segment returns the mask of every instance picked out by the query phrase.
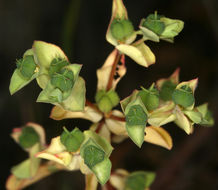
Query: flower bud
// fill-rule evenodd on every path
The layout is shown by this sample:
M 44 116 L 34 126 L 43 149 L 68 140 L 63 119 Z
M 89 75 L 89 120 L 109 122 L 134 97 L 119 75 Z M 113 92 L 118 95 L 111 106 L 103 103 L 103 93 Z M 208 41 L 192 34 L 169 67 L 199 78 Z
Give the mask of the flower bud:
M 107 113 L 113 108 L 113 105 L 109 97 L 105 96 L 103 96 L 98 103 L 97 103 L 99 108 L 102 112 Z
M 17 64 L 17 68 L 18 68 L 22 76 L 27 79 L 30 79 L 33 75 L 36 68 L 36 63 L 35 65 L 34 57 L 31 55 L 29 55 L 23 58 L 18 60 L 16 64 Z
M 114 90 L 111 90 L 107 92 L 107 96 L 110 100 L 112 103 L 113 107 L 117 105 L 119 103 L 120 99 L 118 95 Z
M 159 105 L 159 93 L 157 89 L 153 87 L 153 84 L 150 89 L 147 89 L 149 90 L 143 88 L 140 92 L 139 90 L 138 96 L 140 96 L 143 103 L 149 112 L 150 111 L 156 109 Z
M 142 24 L 142 26 L 147 28 L 154 32 L 155 33 L 159 35 L 161 35 L 161 34 L 164 30 L 165 29 L 165 25 L 164 22 L 163 22 L 160 20 L 161 16 L 156 14 L 156 13 L 154 14 L 150 14 L 145 20 Z
M 103 161 L 104 160 L 105 152 L 103 150 L 96 146 L 92 145 L 87 145 L 89 146 L 85 147 L 84 152 L 84 161 L 86 165 L 90 168 L 92 168 L 97 164 Z
M 39 136 L 37 132 L 31 127 L 27 126 L 28 127 L 23 127 L 22 130 L 21 135 L 19 137 L 19 144 L 24 148 L 29 148 L 36 144 L 38 141 L 39 143 Z
M 176 84 L 175 84 L 169 80 L 167 81 L 165 81 L 162 85 L 160 91 L 160 98 L 165 101 L 168 101 L 172 99 L 172 94 L 175 88 L 176 88 Z
M 54 58 L 51 63 L 49 69 L 49 75 L 52 76 L 55 72 L 59 72 L 63 67 L 69 64 L 70 63 L 66 60 L 62 58 Z
M 67 151 L 72 152 L 74 152 L 78 150 L 84 139 L 84 136 L 82 132 L 77 128 L 76 128 L 71 132 L 69 132 L 65 127 L 64 130 L 61 135 L 60 137 L 61 143 L 65 146 Z
M 113 90 L 111 90 L 107 92 L 104 90 L 99 90 L 96 94 L 95 98 L 96 102 L 97 103 L 100 110 L 105 113 L 109 112 L 112 108 L 118 104 L 120 100 L 118 94 Z
M 191 89 L 188 85 L 185 85 L 179 88 L 180 89 L 175 89 L 172 95 L 172 99 L 176 105 L 177 104 L 183 106 L 185 108 L 191 106 L 195 101 L 194 96 Z
M 112 23 L 111 24 L 111 32 L 113 37 L 118 40 L 122 40 L 121 41 L 128 37 L 133 33 L 134 29 L 133 25 L 132 25 L 131 21 L 124 19 L 122 20 L 118 19 L 114 19 Z

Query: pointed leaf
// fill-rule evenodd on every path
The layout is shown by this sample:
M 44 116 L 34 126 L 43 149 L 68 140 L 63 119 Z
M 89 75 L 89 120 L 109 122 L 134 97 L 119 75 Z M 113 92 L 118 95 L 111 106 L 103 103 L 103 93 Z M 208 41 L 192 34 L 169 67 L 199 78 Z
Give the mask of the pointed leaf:
M 73 112 L 65 110 L 61 107 L 57 106 L 54 106 L 51 112 L 50 117 L 51 118 L 55 120 L 69 119 L 72 118 L 80 118 L 89 120 L 93 122 L 94 123 L 96 123 L 100 121 L 102 117 L 102 114 L 101 114 L 94 109 L 88 106 L 85 107 L 84 111 L 80 112 Z
M 146 133 L 144 137 L 144 140 L 147 142 L 161 146 L 170 150 L 171 149 L 173 145 L 172 143 L 172 139 L 168 132 L 162 128 L 161 127 L 157 127 L 149 126 L 150 127 L 146 127 L 145 132 Z
M 121 44 L 117 46 L 116 45 L 116 50 L 117 49 L 121 52 L 133 59 L 136 63 L 145 67 L 151 66 L 150 65 L 155 63 L 155 57 L 153 53 L 147 45 L 146 45 L 142 42 L 139 43 L 136 43 L 132 45 Z
M 188 134 L 191 134 L 193 131 L 193 123 L 191 123 L 188 119 L 183 113 L 178 106 L 176 106 L 175 111 L 174 110 L 176 117 L 175 123 Z
M 110 177 L 111 169 L 112 165 L 109 159 L 107 158 L 105 158 L 104 161 L 101 162 L 93 167 L 92 170 L 96 176 L 100 184 L 103 185 L 108 181 Z

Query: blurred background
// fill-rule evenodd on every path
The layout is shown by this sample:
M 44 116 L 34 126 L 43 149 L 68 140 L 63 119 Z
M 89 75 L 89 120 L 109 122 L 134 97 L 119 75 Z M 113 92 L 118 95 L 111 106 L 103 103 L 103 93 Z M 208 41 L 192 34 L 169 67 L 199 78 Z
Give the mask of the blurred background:
M 0 189 L 4 189 L 5 182 L 10 173 L 10 168 L 25 159 L 28 155 L 11 139 L 10 134 L 13 128 L 24 125 L 28 121 L 36 122 L 44 126 L 47 136 L 47 143 L 53 137 L 61 134 L 63 124 L 72 129 L 75 125 L 84 130 L 88 128 L 90 123 L 83 120 L 66 120 L 57 122 L 49 118 L 52 105 L 37 103 L 35 101 L 40 91 L 35 81 L 30 84 L 11 97 L 8 89 L 11 76 L 15 67 L 16 59 L 21 58 L 24 52 L 31 47 L 34 40 L 41 40 L 58 45 L 65 51 L 72 63 L 84 64 L 80 75 L 85 78 L 87 87 L 87 98 L 93 102 L 96 89 L 96 69 L 102 65 L 107 56 L 114 48 L 106 42 L 105 35 L 111 14 L 111 0 L 61 0 L 0 0 L 0 58 L 1 62 L 0 77 L 0 115 L 1 119 L 0 148 L 1 153 L 0 160 L 1 165 L 0 184 Z M 168 17 L 180 19 L 186 23 L 184 29 L 176 39 L 174 45 L 166 42 L 157 43 L 151 42 L 147 43 L 156 56 L 156 64 L 151 66 L 147 69 L 139 66 L 127 57 L 126 62 L 128 72 L 118 85 L 118 89 L 121 99 L 129 95 L 133 90 L 142 86 L 147 87 L 159 78 L 168 77 L 177 67 L 181 68 L 180 80 L 184 81 L 199 77 L 199 83 L 196 92 L 196 102 L 198 106 L 207 100 L 217 122 L 218 115 L 218 31 L 218 2 L 214 0 L 185 0 L 181 1 L 165 0 L 124 0 L 130 18 L 134 24 L 135 28 L 139 25 L 140 19 L 155 11 Z M 214 190 L 218 189 L 218 131 L 216 123 L 213 128 L 206 128 L 195 126 L 195 133 L 189 136 L 173 124 L 168 124 L 165 128 L 171 133 L 174 145 L 173 150 L 169 151 L 157 146 L 145 143 L 140 150 L 128 139 L 118 146 L 116 145 L 111 157 L 114 169 L 122 167 L 130 171 L 141 170 L 151 170 L 157 172 L 157 179 L 150 190 L 197 190 L 201 189 Z M 84 189 L 84 178 L 80 172 L 59 172 L 27 188 L 28 189 L 55 190 Z

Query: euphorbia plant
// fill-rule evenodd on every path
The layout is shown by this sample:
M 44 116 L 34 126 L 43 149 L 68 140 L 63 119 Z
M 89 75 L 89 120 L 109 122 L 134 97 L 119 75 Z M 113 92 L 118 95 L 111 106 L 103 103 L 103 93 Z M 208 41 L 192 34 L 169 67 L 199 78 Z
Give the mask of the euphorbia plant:
M 21 189 L 57 171 L 66 170 L 70 171 L 79 170 L 85 175 L 86 185 L 86 190 L 96 190 L 99 182 L 104 190 L 111 188 L 121 190 L 144 190 L 149 188 L 155 178 L 155 173 L 151 171 L 135 171 L 131 173 L 123 169 L 115 168 L 111 172 L 112 164 L 109 158 L 113 150 L 112 143 L 119 143 L 129 137 L 140 149 L 144 141 L 161 146 L 170 150 L 172 146 L 172 140 L 170 135 L 162 126 L 172 121 L 189 135 L 194 131 L 194 124 L 199 124 L 205 126 L 212 126 L 214 122 L 206 103 L 196 107 L 194 93 L 197 85 L 198 79 L 183 82 L 179 82 L 179 68 L 168 78 L 161 79 L 151 84 L 146 84 L 142 87 L 138 87 L 129 95 L 121 101 L 116 90 L 117 85 L 126 72 L 125 56 L 129 56 L 138 64 L 144 67 L 148 67 L 155 62 L 155 57 L 151 50 L 145 43 L 149 40 L 156 42 L 162 40 L 173 42 L 175 37 L 182 31 L 184 23 L 180 20 L 171 19 L 157 13 L 151 14 L 141 20 L 138 30 L 134 30 L 133 24 L 129 18 L 122 0 L 113 0 L 112 14 L 106 35 L 107 41 L 115 47 L 109 55 L 102 67 L 97 70 L 97 87 L 94 104 L 87 100 L 85 94 L 85 81 L 79 74 L 82 65 L 76 64 L 71 64 L 64 52 L 58 47 L 52 44 L 40 41 L 34 41 L 32 48 L 26 51 L 21 59 L 16 62 L 17 67 L 12 76 L 10 86 L 10 93 L 13 94 L 35 79 L 42 90 L 37 98 L 37 102 L 49 103 L 54 105 L 50 117 L 55 120 L 79 118 L 89 120 L 93 123 L 88 130 L 83 131 L 77 126 L 63 127 L 63 132 L 58 136 L 52 139 L 50 144 L 46 147 L 45 140 L 45 134 L 42 126 L 34 123 L 28 123 L 20 128 L 15 128 L 12 133 L 12 137 L 23 149 L 29 153 L 29 158 L 11 169 L 11 175 L 8 179 L 6 185 L 7 189 Z M 120 103 L 122 109 L 114 109 Z M 46 158 L 47 162 L 40 161 Z

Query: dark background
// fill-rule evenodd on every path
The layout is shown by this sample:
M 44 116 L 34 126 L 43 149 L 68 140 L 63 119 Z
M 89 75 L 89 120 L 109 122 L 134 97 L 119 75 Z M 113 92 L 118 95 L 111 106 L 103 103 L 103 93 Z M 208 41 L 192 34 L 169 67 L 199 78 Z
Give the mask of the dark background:
M 5 180 L 10 173 L 10 167 L 17 164 L 26 158 L 27 154 L 10 138 L 11 130 L 15 127 L 23 125 L 29 121 L 34 121 L 44 126 L 47 136 L 47 143 L 53 137 L 59 135 L 64 124 L 69 128 L 76 126 L 86 130 L 90 123 L 82 120 L 66 120 L 57 122 L 48 118 L 52 105 L 35 103 L 40 90 L 35 81 L 11 97 L 8 90 L 10 78 L 15 68 L 15 60 L 21 57 L 25 51 L 31 47 L 34 40 L 41 40 L 56 44 L 64 50 L 72 62 L 83 64 L 81 75 L 85 78 L 87 87 L 87 98 L 92 101 L 96 90 L 96 69 L 100 67 L 113 48 L 104 38 L 111 13 L 111 0 L 64 0 L 0 0 L 0 87 L 0 113 L 1 121 L 0 162 L 1 166 L 0 183 L 0 189 L 4 189 Z M 156 43 L 151 42 L 147 43 L 155 54 L 157 59 L 156 64 L 146 69 L 134 63 L 127 58 L 127 74 L 118 85 L 118 89 L 121 99 L 130 94 L 132 90 L 142 85 L 147 87 L 154 81 L 160 78 L 169 76 L 177 67 L 181 67 L 181 81 L 188 80 L 199 77 L 199 83 L 196 93 L 196 101 L 198 105 L 208 101 L 216 119 L 218 115 L 218 104 L 217 100 L 218 90 L 218 59 L 217 55 L 218 29 L 218 2 L 214 0 L 184 0 L 180 1 L 166 0 L 123 0 L 128 10 L 129 17 L 137 28 L 141 19 L 156 10 L 160 13 L 170 18 L 177 18 L 185 21 L 185 28 L 172 44 L 166 42 Z M 114 145 L 115 149 L 111 157 L 114 168 L 124 167 L 130 171 L 139 170 L 153 170 L 158 172 L 156 180 L 151 189 L 184 190 L 192 190 L 207 189 L 214 190 L 218 189 L 218 156 L 217 145 L 218 132 L 216 124 L 213 128 L 205 128 L 196 126 L 194 134 L 189 136 L 173 124 L 169 124 L 165 128 L 172 134 L 174 146 L 171 152 L 160 147 L 146 143 L 139 149 L 128 139 L 118 146 Z M 84 189 L 83 175 L 79 172 L 60 172 L 26 189 L 51 189 L 55 190 Z

